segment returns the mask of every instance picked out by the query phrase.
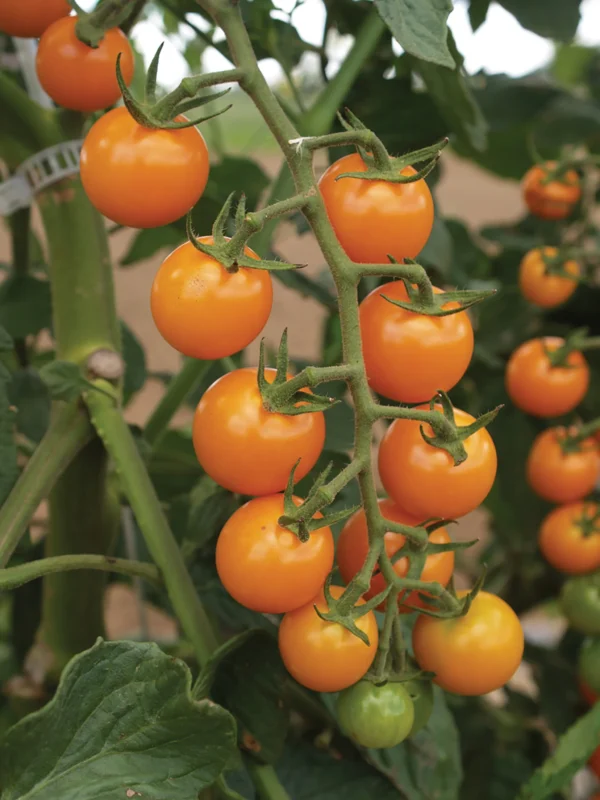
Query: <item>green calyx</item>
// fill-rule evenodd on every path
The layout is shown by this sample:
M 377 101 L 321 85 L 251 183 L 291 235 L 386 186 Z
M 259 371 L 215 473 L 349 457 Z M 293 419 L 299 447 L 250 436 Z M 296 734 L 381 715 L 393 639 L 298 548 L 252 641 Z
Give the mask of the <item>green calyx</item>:
M 383 294 L 383 298 L 392 304 L 410 312 L 437 317 L 452 315 L 461 312 L 474 305 L 495 295 L 497 290 L 460 290 L 446 291 L 438 294 L 433 292 L 431 285 L 427 282 L 415 287 L 408 279 L 401 278 L 405 286 L 409 299 L 405 301 L 393 299 Z M 451 303 L 459 303 L 458 307 L 449 309 L 444 307 Z M 411 259 L 406 259 L 406 263 L 418 266 L 417 262 Z M 392 256 L 388 255 L 391 263 L 398 263 Z
M 551 168 L 546 168 L 547 161 L 539 165 L 545 167 L 545 174 L 541 181 L 541 185 L 547 185 L 552 182 L 562 183 L 565 185 L 570 186 L 574 185 L 572 181 L 567 178 L 567 173 L 571 170 L 578 166 L 580 162 L 575 161 L 571 158 L 565 158 L 560 160 Z
M 125 22 L 132 12 L 130 7 L 124 6 L 121 0 L 104 0 L 93 12 L 87 12 L 82 9 L 75 0 L 67 0 L 78 16 L 75 28 L 75 32 L 78 39 L 91 48 L 96 49 L 104 37 L 107 30 L 119 26 Z
M 373 610 L 386 599 L 392 588 L 388 585 L 384 591 L 360 605 L 355 605 L 360 595 L 356 590 L 353 579 L 342 595 L 337 599 L 332 596 L 330 589 L 332 578 L 331 574 L 327 579 L 324 586 L 324 593 L 328 608 L 327 612 L 320 611 L 315 604 L 315 610 L 319 617 L 325 621 L 339 624 L 357 637 L 368 646 L 370 643 L 367 634 L 357 626 L 356 620 Z
M 600 534 L 600 508 L 595 504 L 592 503 L 585 507 L 584 508 L 581 517 L 576 520 L 575 523 L 579 528 L 584 538 L 594 535 Z
M 565 266 L 567 261 L 575 259 L 577 255 L 568 248 L 560 248 L 554 255 L 550 255 L 547 248 L 540 248 L 540 254 L 545 267 L 544 274 L 551 275 L 565 278 L 575 282 L 585 282 L 586 278 L 580 275 L 574 275 L 565 270 Z
M 554 350 L 550 350 L 544 345 L 544 349 L 548 359 L 552 367 L 558 367 L 568 369 L 576 368 L 577 365 L 569 363 L 569 356 L 575 352 L 600 348 L 600 337 L 588 337 L 588 328 L 579 328 L 569 332 L 560 346 Z
M 586 444 L 586 440 L 600 430 L 600 417 L 587 423 L 569 429 L 565 431 L 557 430 L 556 438 L 564 454 L 569 454 L 581 452 L 585 449 L 589 449 L 590 445 Z M 591 447 L 597 447 L 596 443 L 592 443 Z
M 452 619 L 464 616 L 468 613 L 474 600 L 483 587 L 485 581 L 486 573 L 485 567 L 479 578 L 471 590 L 462 597 L 458 597 L 454 583 L 454 576 L 452 576 L 448 585 L 440 592 L 433 593 L 428 589 L 427 594 L 419 594 L 420 599 L 426 603 L 426 607 L 415 607 L 408 604 L 406 607 L 431 617 L 441 619 Z

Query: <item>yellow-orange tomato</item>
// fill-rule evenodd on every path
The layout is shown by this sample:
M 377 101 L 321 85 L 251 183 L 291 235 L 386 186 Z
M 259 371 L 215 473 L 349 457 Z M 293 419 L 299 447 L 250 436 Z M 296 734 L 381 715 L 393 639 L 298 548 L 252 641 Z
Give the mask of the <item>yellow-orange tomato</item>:
M 539 547 L 546 560 L 556 569 L 569 574 L 586 574 L 600 568 L 600 533 L 595 531 L 585 535 L 579 522 L 584 518 L 588 521 L 598 510 L 598 505 L 591 503 L 579 502 L 558 507 L 549 513 L 543 521 L 539 535 Z
M 340 573 L 347 584 L 361 568 L 366 558 L 369 546 L 365 512 L 361 509 L 348 520 L 338 537 L 336 558 Z M 454 552 L 440 552 L 428 556 L 420 579 L 429 582 L 437 582 L 445 587 L 452 576 L 454 565 Z M 386 498 L 379 501 L 380 512 L 385 519 L 415 527 L 424 521 L 407 514 L 391 500 Z M 403 547 L 406 538 L 401 534 L 389 531 L 384 536 L 385 551 L 390 558 Z M 370 588 L 364 595 L 369 599 L 384 590 L 387 584 L 378 567 L 373 575 Z M 410 611 L 405 605 L 421 607 L 425 605 L 416 591 L 399 597 L 401 611 Z M 429 542 L 437 544 L 445 544 L 451 541 L 446 528 L 440 528 L 430 533 Z M 408 559 L 404 557 L 397 560 L 393 565 L 397 576 L 404 577 L 408 570 Z M 385 601 L 379 609 L 385 608 Z
M 0 31 L 10 36 L 22 38 L 39 38 L 50 25 L 57 20 L 70 14 L 72 9 L 67 0 L 1 0 L 0 5 Z
M 552 352 L 558 349 L 565 343 L 561 337 L 545 337 L 530 340 L 519 346 L 512 354 L 508 362 L 505 376 L 506 388 L 513 403 L 523 411 L 538 417 L 557 417 L 572 411 L 583 399 L 587 391 L 590 377 L 588 364 L 580 351 L 574 351 L 569 354 L 565 366 L 551 366 L 546 350 Z
M 450 619 L 439 619 L 421 615 L 413 628 L 412 642 L 416 659 L 421 669 L 437 673 L 434 682 L 447 691 L 461 695 L 472 696 L 485 694 L 501 687 L 511 678 L 521 663 L 524 647 L 524 635 L 519 619 L 510 606 L 496 595 L 481 590 L 474 600 L 466 616 Z M 465 592 L 458 592 L 459 596 L 464 596 Z
M 366 171 L 367 167 L 359 154 L 350 154 L 339 159 L 326 170 L 319 181 L 319 188 L 324 201 L 329 219 L 340 243 L 349 257 L 357 263 L 389 263 L 389 255 L 400 261 L 406 258 L 414 258 L 422 250 L 431 232 L 434 215 L 433 202 L 429 188 L 424 180 L 401 184 L 347 177 L 337 179 L 344 173 Z M 414 168 L 408 166 L 400 172 L 408 176 L 416 174 Z
M 86 192 L 93 205 L 106 217 L 122 225 L 137 228 L 151 228 L 168 224 L 184 216 L 200 198 L 208 181 L 209 167 L 208 151 L 203 137 L 195 127 L 173 130 L 145 128 L 137 123 L 125 108 L 119 107 L 108 112 L 95 123 L 86 136 L 81 153 L 81 178 Z
M 555 503 L 567 503 L 580 500 L 593 490 L 600 472 L 600 457 L 594 440 L 590 438 L 580 443 L 576 451 L 564 452 L 560 442 L 569 434 L 565 427 L 554 427 L 544 431 L 537 436 L 527 459 L 527 474 L 528 482 L 535 492 L 548 501 Z
M 388 398 L 405 403 L 411 403 L 428 400 L 439 390 L 450 391 L 465 374 L 473 353 L 473 329 L 467 313 L 463 312 L 447 316 L 436 317 L 410 312 L 392 304 L 385 297 L 406 302 L 408 297 L 403 281 L 396 281 L 376 288 L 360 304 L 360 320 L 364 359 L 369 383 L 372 389 Z M 444 308 L 459 308 L 459 303 L 448 303 Z M 441 293 L 441 289 L 434 288 L 435 293 Z
M 526 204 L 532 214 L 543 219 L 552 220 L 559 220 L 568 216 L 579 199 L 581 195 L 579 176 L 574 170 L 568 170 L 563 176 L 544 183 L 547 174 L 556 167 L 556 162 L 548 162 L 543 165 L 535 165 L 526 172 L 522 184 L 523 195 Z
M 421 423 L 413 420 L 397 419 L 389 427 L 380 445 L 378 462 L 380 476 L 385 490 L 397 504 L 418 519 L 423 520 L 433 517 L 449 519 L 461 517 L 478 507 L 489 493 L 495 478 L 497 463 L 496 451 L 491 437 L 485 428 L 480 429 L 466 439 L 463 443 L 468 455 L 467 459 L 456 467 L 452 458 L 446 451 L 428 444 L 421 435 Z M 459 409 L 455 409 L 456 424 L 461 428 L 474 422 L 474 417 Z M 425 434 L 433 437 L 433 430 L 426 423 L 423 427 Z
M 259 334 L 268 320 L 272 305 L 273 293 L 269 271 L 242 267 L 231 273 L 214 258 L 197 250 L 190 242 L 186 242 L 167 257 L 156 274 L 151 291 L 151 309 L 154 321 L 161 334 L 170 345 L 183 354 L 200 359 L 216 359 L 234 354 L 248 346 Z M 213 244 L 212 236 L 198 238 L 200 243 Z M 259 257 L 247 246 L 244 253 L 254 259 Z
M 41 85 L 56 104 L 65 108 L 82 112 L 100 111 L 114 104 L 121 96 L 115 73 L 117 57 L 121 52 L 120 64 L 125 83 L 130 84 L 134 73 L 134 55 L 128 40 L 124 33 L 118 28 L 107 30 L 96 48 L 89 47 L 78 39 L 75 32 L 77 16 L 61 18 L 47 28 L 40 41 L 36 57 L 36 69 Z
M 265 411 L 257 383 L 257 369 L 245 368 L 233 371 L 217 380 L 204 394 L 196 410 L 193 423 L 193 442 L 197 457 L 204 470 L 220 485 L 232 491 L 245 495 L 262 495 L 273 494 L 285 490 L 293 465 L 301 459 L 294 477 L 299 480 L 311 470 L 322 451 L 325 438 L 325 420 L 322 412 L 287 415 Z M 267 369 L 264 374 L 270 383 L 275 377 L 275 369 Z
M 216 550 L 216 565 L 219 576 L 228 593 L 243 606 L 262 613 L 285 613 L 306 604 L 318 594 L 333 566 L 334 544 L 331 529 L 326 526 L 311 532 L 309 540 L 303 543 L 294 533 L 279 525 L 278 520 L 284 513 L 284 494 L 253 498 L 233 514 L 223 528 L 218 538 Z M 300 505 L 301 499 L 294 497 L 295 504 Z M 318 512 L 315 517 L 323 517 Z
M 549 273 L 543 259 L 543 255 L 550 258 L 556 257 L 557 252 L 556 248 L 550 247 L 532 249 L 526 254 L 520 264 L 519 277 L 519 287 L 524 297 L 532 303 L 542 308 L 551 308 L 565 302 L 573 293 L 577 286 L 577 282 L 561 275 Z M 562 271 L 577 278 L 581 273 L 580 265 L 575 260 L 568 260 L 562 264 Z
M 285 666 L 294 679 L 309 689 L 320 692 L 336 692 L 354 684 L 363 677 L 370 667 L 376 654 L 378 643 L 378 629 L 374 613 L 368 612 L 356 620 L 357 627 L 366 634 L 369 640 L 368 645 L 339 624 L 326 621 L 320 618 L 314 609 L 315 604 L 321 612 L 328 612 L 328 606 L 323 593 L 304 606 L 286 614 L 279 628 L 279 650 Z M 331 586 L 331 595 L 336 599 L 344 592 L 341 587 Z

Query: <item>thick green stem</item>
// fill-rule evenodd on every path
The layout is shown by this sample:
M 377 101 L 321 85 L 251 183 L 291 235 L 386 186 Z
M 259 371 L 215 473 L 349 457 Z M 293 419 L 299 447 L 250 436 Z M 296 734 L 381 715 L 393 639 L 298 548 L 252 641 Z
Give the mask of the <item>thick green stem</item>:
M 247 759 L 246 765 L 258 794 L 259 800 L 293 800 L 280 783 L 274 770 L 270 765 L 261 764 L 253 760 Z
M 31 517 L 42 501 L 46 498 L 61 475 L 77 454 L 93 436 L 93 430 L 86 413 L 75 405 L 60 404 L 56 403 L 50 425 L 44 437 L 35 451 L 9 496 L 0 509 L 0 567 L 6 566 L 19 541 L 27 529 Z

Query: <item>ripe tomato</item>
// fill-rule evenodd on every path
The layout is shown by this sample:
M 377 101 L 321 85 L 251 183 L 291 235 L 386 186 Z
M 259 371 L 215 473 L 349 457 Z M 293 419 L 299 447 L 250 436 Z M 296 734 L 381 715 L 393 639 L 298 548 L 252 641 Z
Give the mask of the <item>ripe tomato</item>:
M 542 182 L 550 170 L 554 169 L 556 162 L 548 162 L 543 165 L 535 165 L 527 171 L 523 179 L 522 186 L 525 203 L 532 214 L 543 219 L 552 220 L 562 219 L 568 216 L 581 196 L 581 191 L 578 173 L 573 170 L 569 170 L 559 179 L 555 179 L 545 184 Z
M 442 317 L 435 317 L 409 312 L 387 301 L 384 296 L 407 302 L 408 295 L 402 280 L 376 287 L 360 304 L 360 320 L 364 359 L 369 383 L 372 389 L 388 398 L 404 403 L 413 403 L 428 400 L 439 390 L 450 391 L 464 375 L 473 354 L 473 330 L 468 314 L 464 312 Z M 444 308 L 458 308 L 459 303 L 448 303 Z M 434 291 L 439 294 L 443 291 L 434 287 Z
M 463 441 L 468 455 L 467 459 L 458 466 L 454 465 L 452 457 L 445 451 L 428 444 L 421 435 L 421 423 L 413 420 L 396 419 L 388 429 L 380 445 L 378 462 L 380 476 L 384 487 L 390 496 L 400 507 L 420 520 L 436 517 L 448 519 L 461 517 L 478 507 L 489 493 L 495 478 L 497 463 L 496 451 L 491 437 L 484 427 Z M 463 427 L 473 423 L 474 417 L 459 409 L 455 409 L 456 425 Z M 425 433 L 430 436 L 434 433 L 429 425 L 423 425 Z
M 583 681 L 579 680 L 579 685 L 580 695 L 589 706 L 593 706 L 599 699 L 599 695 L 591 690 Z
M 95 123 L 87 134 L 81 153 L 81 178 L 86 192 L 93 205 L 108 218 L 124 226 L 143 228 L 159 227 L 175 221 L 187 213 L 201 197 L 208 179 L 209 167 L 208 151 L 203 137 L 195 127 L 173 130 L 144 128 L 135 121 L 124 106 L 108 112 Z
M 296 534 L 278 525 L 278 518 L 284 514 L 284 494 L 277 494 L 252 499 L 233 514 L 222 529 L 216 546 L 216 565 L 219 576 L 228 593 L 243 606 L 262 613 L 285 613 L 306 604 L 318 594 L 333 566 L 334 550 L 333 536 L 329 527 L 323 527 L 311 532 L 309 541 L 301 542 Z M 299 498 L 293 498 L 297 506 L 302 502 Z M 323 517 L 318 512 L 315 517 Z
M 265 495 L 283 491 L 287 484 L 292 466 L 300 459 L 295 475 L 296 480 L 303 478 L 314 466 L 323 448 L 325 437 L 325 423 L 323 412 L 307 413 L 293 416 L 265 411 L 257 383 L 257 369 L 245 368 L 231 372 L 217 380 L 204 394 L 196 410 L 193 423 L 193 442 L 197 457 L 203 469 L 220 485 L 231 491 L 246 495 Z M 265 370 L 267 380 L 272 381 L 275 376 L 275 369 Z
M 59 18 L 68 16 L 73 11 L 67 0 L 3 0 L 0 4 L 0 31 L 10 36 L 24 38 L 39 38 L 48 27 Z
M 585 536 L 578 522 L 584 516 L 589 517 L 596 513 L 598 506 L 594 504 L 580 502 L 558 507 L 548 514 L 542 524 L 539 536 L 539 545 L 543 555 L 552 566 L 561 571 L 570 574 L 585 574 L 600 568 L 600 533 L 595 533 Z
M 600 470 L 600 455 L 592 438 L 583 441 L 576 452 L 564 452 L 560 443 L 569 433 L 565 427 L 553 427 L 542 432 L 535 439 L 528 457 L 526 469 L 528 482 L 534 491 L 543 498 L 554 503 L 566 503 L 580 500 L 592 491 L 597 481 Z
M 600 636 L 600 574 L 596 573 L 586 576 L 571 578 L 564 583 L 561 592 L 561 603 L 562 609 L 571 627 L 588 636 Z
M 512 354 L 508 362 L 505 378 L 507 391 L 513 403 L 523 411 L 538 417 L 558 417 L 571 411 L 581 402 L 587 391 L 589 383 L 589 367 L 582 353 L 578 351 L 570 352 L 565 366 L 551 366 L 546 351 L 552 352 L 558 349 L 564 344 L 564 340 L 558 337 L 545 337 L 527 341 L 518 347 Z
M 594 752 L 590 758 L 588 765 L 597 777 L 600 778 L 600 746 Z
M 402 683 L 407 691 L 413 703 L 414 713 L 414 723 L 409 735 L 413 736 L 426 726 L 432 714 L 434 703 L 434 694 L 433 685 L 430 680 L 422 679 L 413 679 Z
M 82 112 L 99 111 L 112 105 L 122 96 L 116 78 L 116 57 L 121 53 L 121 69 L 126 83 L 130 84 L 134 73 L 134 55 L 128 39 L 119 28 L 107 30 L 97 48 L 90 47 L 79 40 L 75 34 L 76 16 L 61 18 L 46 29 L 40 41 L 36 57 L 36 69 L 41 85 L 56 104 L 65 108 Z
M 271 277 L 268 271 L 242 267 L 231 273 L 215 259 L 195 249 L 191 242 L 186 242 L 167 257 L 156 274 L 151 291 L 151 309 L 154 321 L 161 334 L 170 345 L 183 354 L 201 359 L 216 359 L 231 355 L 243 349 L 257 337 L 268 320 L 272 305 L 273 294 Z M 198 238 L 201 243 L 213 244 L 212 236 Z M 255 252 L 246 246 L 245 255 L 259 259 Z
M 565 302 L 574 292 L 577 287 L 577 281 L 555 274 L 548 274 L 542 255 L 552 258 L 556 256 L 558 249 L 551 247 L 533 249 L 526 254 L 520 264 L 519 279 L 519 287 L 524 297 L 532 303 L 543 308 L 552 308 Z M 580 265 L 575 260 L 568 260 L 562 265 L 562 269 L 569 274 L 578 277 L 581 273 Z
M 423 615 L 419 617 L 413 629 L 412 643 L 416 659 L 422 669 L 436 673 L 435 683 L 445 690 L 457 694 L 471 696 L 485 694 L 501 687 L 512 677 L 521 662 L 524 648 L 523 631 L 518 617 L 506 602 L 496 595 L 481 590 L 465 616 L 452 619 L 438 619 Z
M 343 580 L 348 583 L 361 568 L 368 554 L 368 536 L 365 513 L 362 508 L 347 521 L 337 541 L 337 563 Z M 438 582 L 446 586 L 452 574 L 454 566 L 454 553 L 450 551 L 428 555 L 420 580 Z M 381 499 L 379 503 L 380 511 L 386 519 L 412 526 L 417 526 L 423 521 L 407 514 L 392 501 L 388 499 Z M 404 545 L 405 537 L 399 533 L 387 532 L 385 536 L 385 551 L 391 557 Z M 364 594 L 368 600 L 385 589 L 386 583 L 378 568 L 372 579 L 370 589 Z M 445 528 L 441 528 L 432 532 L 428 540 L 433 543 L 449 543 L 450 538 Z M 394 562 L 394 570 L 400 577 L 405 576 L 408 570 L 408 559 L 404 557 Z M 412 606 L 424 606 L 417 592 L 412 592 L 401 598 L 402 602 Z M 386 608 L 384 603 L 380 608 Z
M 407 258 L 415 258 L 425 245 L 432 229 L 434 214 L 433 202 L 429 188 L 424 180 L 402 184 L 366 180 L 348 177 L 337 180 L 338 176 L 348 172 L 364 172 L 367 168 L 360 154 L 350 154 L 339 159 L 328 168 L 319 180 L 319 188 L 324 201 L 329 219 L 339 241 L 348 256 L 355 262 L 389 264 L 389 254 L 399 261 Z M 410 165 L 402 170 L 403 175 L 413 175 L 417 172 Z
M 580 651 L 578 662 L 578 669 L 580 678 L 594 693 L 600 693 L 600 638 L 595 637 L 585 639 Z
M 312 690 L 320 692 L 331 692 L 340 691 L 355 683 L 363 677 L 371 666 L 377 651 L 378 641 L 378 629 L 374 612 L 368 612 L 356 620 L 357 627 L 366 634 L 369 640 L 368 645 L 339 624 L 326 621 L 320 618 L 314 609 L 315 604 L 323 612 L 328 611 L 328 606 L 323 593 L 304 606 L 286 614 L 281 623 L 278 636 L 280 653 L 287 670 L 297 682 Z M 331 586 L 331 595 L 336 599 L 344 592 L 341 587 Z
M 406 739 L 411 732 L 414 722 L 414 710 L 412 701 L 403 683 L 390 682 L 377 686 L 368 681 L 362 681 L 344 690 L 339 696 L 337 702 L 337 710 L 340 726 L 343 732 L 363 747 L 378 749 L 394 747 Z

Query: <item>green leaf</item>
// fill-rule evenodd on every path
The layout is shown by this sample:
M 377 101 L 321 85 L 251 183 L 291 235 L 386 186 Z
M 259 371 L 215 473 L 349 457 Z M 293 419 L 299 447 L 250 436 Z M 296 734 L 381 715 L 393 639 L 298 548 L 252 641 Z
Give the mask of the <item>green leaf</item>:
M 191 674 L 184 663 L 165 654 L 154 644 L 119 642 L 104 643 L 100 639 L 95 646 L 73 659 L 63 673 L 56 695 L 43 709 L 28 716 L 8 732 L 1 749 L 2 783 L 1 800 L 16 800 L 27 797 L 56 798 L 63 800 L 113 800 L 118 797 L 142 797 L 151 800 L 164 800 L 166 790 L 170 800 L 193 800 L 203 788 L 210 786 L 231 762 L 235 751 L 235 723 L 227 711 L 208 701 L 193 702 L 191 698 Z
M 580 0 L 571 0 L 567 2 L 563 0 L 497 0 L 505 9 L 514 15 L 520 24 L 525 28 L 532 31 L 540 36 L 561 41 L 570 41 L 574 37 L 581 18 L 579 8 Z
M 228 519 L 239 506 L 239 502 L 231 492 L 219 486 L 205 474 L 190 495 L 191 503 L 189 509 L 185 538 L 200 547 L 216 537 Z
M 554 752 L 522 788 L 517 800 L 542 800 L 563 789 L 568 785 L 574 776 L 585 764 L 598 745 L 600 738 L 600 704 L 596 704 L 591 710 L 577 721 L 560 739 Z
M 551 75 L 559 82 L 571 87 L 576 87 L 586 80 L 588 70 L 596 54 L 596 49 L 577 44 L 561 44 L 557 47 L 553 63 L 550 68 Z
M 127 403 L 135 393 L 141 390 L 145 383 L 147 377 L 145 352 L 140 342 L 126 324 L 121 321 L 121 327 L 123 356 L 125 363 L 125 369 L 123 393 L 125 398 L 124 402 Z
M 326 425 L 326 433 L 325 448 L 330 451 L 340 453 L 345 453 L 354 447 L 354 413 L 352 407 L 344 400 L 341 401 L 327 411 L 325 415 Z M 326 385 L 323 389 L 323 393 L 328 394 Z
M 17 461 L 17 449 L 14 434 L 15 416 L 12 410 L 7 388 L 12 376 L 4 366 L 0 364 L 0 506 L 4 502 L 18 478 L 19 471 Z
M 12 350 L 13 346 L 13 342 L 12 338 L 5 328 L 0 325 L 0 351 L 8 351 Z
M 180 228 L 169 225 L 163 227 L 140 230 L 132 240 L 129 248 L 121 260 L 120 264 L 124 267 L 130 266 L 142 260 L 147 260 L 163 249 L 173 249 L 185 241 L 185 235 Z
M 484 22 L 487 16 L 491 0 L 470 0 L 469 9 L 469 18 L 472 29 L 474 33 Z
M 16 425 L 18 430 L 33 442 L 39 442 L 46 431 L 50 418 L 50 400 L 48 388 L 35 369 L 29 367 L 18 371 L 13 374 L 12 382 L 9 388 L 9 394 L 12 405 L 16 407 Z
M 333 308 L 336 302 L 332 293 L 322 284 L 316 280 L 307 276 L 301 270 L 290 270 L 286 271 L 276 271 L 272 273 L 273 277 L 288 288 L 293 290 L 303 297 L 311 297 L 326 307 Z
M 53 398 L 68 401 L 74 400 L 82 394 L 89 386 L 88 381 L 84 378 L 78 365 L 71 362 L 63 361 L 54 361 L 45 365 L 41 368 L 39 373 L 42 380 L 46 385 L 50 393 Z
M 451 0 L 375 0 L 376 7 L 396 40 L 406 52 L 418 58 L 444 67 L 455 68 L 454 60 L 447 44 L 447 19 L 453 7 Z
M 161 500 L 166 501 L 181 494 L 190 492 L 203 474 L 195 454 L 190 432 L 170 429 L 166 431 L 154 449 L 148 466 L 154 485 Z
M 436 207 L 436 212 L 430 237 L 418 257 L 419 263 L 435 269 L 445 278 L 449 277 L 450 272 L 454 263 L 453 244 L 451 235 L 446 223 L 439 215 Z
M 30 275 L 17 274 L 11 276 L 0 285 L 0 323 L 13 338 L 24 338 L 29 335 L 34 335 L 43 330 L 51 327 L 51 307 L 50 286 L 49 282 L 40 280 Z

